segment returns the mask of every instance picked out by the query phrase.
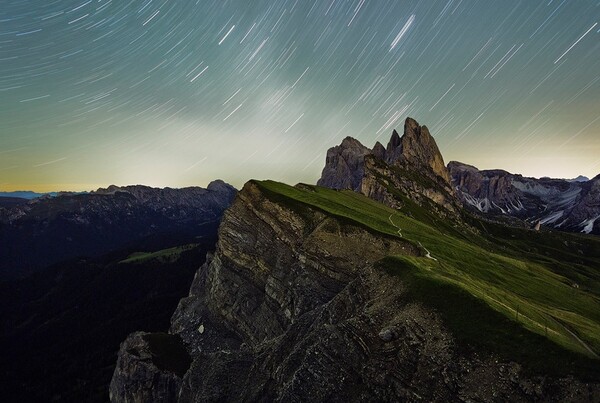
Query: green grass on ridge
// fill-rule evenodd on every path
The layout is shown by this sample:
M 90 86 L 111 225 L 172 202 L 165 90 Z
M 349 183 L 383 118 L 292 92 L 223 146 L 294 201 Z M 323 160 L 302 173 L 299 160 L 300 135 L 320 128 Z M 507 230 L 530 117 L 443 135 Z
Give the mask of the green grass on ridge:
M 333 190 L 305 184 L 300 188 L 271 181 L 254 181 L 267 197 L 278 203 L 300 210 L 311 207 L 385 235 L 399 237 L 398 228 L 404 239 L 429 251 L 437 261 L 429 258 L 397 257 L 385 260 L 386 272 L 395 273 L 403 267 L 411 267 L 411 281 L 418 283 L 425 303 L 440 311 L 458 337 L 474 345 L 477 338 L 488 341 L 480 344 L 499 354 L 517 360 L 522 359 L 537 369 L 554 353 L 556 370 L 568 373 L 594 373 L 600 377 L 600 288 L 600 241 L 595 238 L 567 234 L 539 233 L 533 231 L 493 228 L 488 224 L 482 234 L 468 233 L 462 234 L 454 225 L 428 213 L 426 209 L 409 202 L 398 212 L 355 192 Z M 480 316 L 485 310 L 491 319 L 484 327 L 478 320 L 459 319 L 465 299 L 476 304 Z M 463 302 L 455 307 L 434 302 L 445 298 L 458 298 Z M 517 338 L 505 337 L 508 332 Z
M 174 262 L 180 257 L 181 253 L 194 248 L 198 246 L 198 244 L 187 244 L 189 245 L 184 245 L 152 252 L 136 252 L 131 254 L 125 259 L 118 263 L 143 263 L 149 260 L 158 260 L 164 262 Z

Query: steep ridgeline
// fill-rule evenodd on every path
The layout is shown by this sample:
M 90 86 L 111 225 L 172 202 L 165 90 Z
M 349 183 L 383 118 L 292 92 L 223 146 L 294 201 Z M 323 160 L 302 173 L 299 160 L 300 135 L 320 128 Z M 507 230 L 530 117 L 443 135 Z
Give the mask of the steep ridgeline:
M 191 242 L 196 237 L 209 234 L 213 237 L 223 212 L 235 197 L 236 189 L 221 181 L 214 181 L 209 184 L 207 189 L 196 187 L 180 189 L 160 189 L 143 186 L 111 187 L 87 194 L 66 194 L 55 197 L 43 197 L 24 203 L 17 203 L 10 207 L 0 209 L 0 280 L 19 278 L 55 263 L 77 257 L 95 257 L 111 251 L 128 247 L 154 250 Z
M 413 119 L 407 118 L 404 125 L 404 132 L 402 137 L 394 130 L 386 148 L 378 141 L 373 148 L 369 149 L 353 138 L 348 137 L 339 145 L 328 150 L 324 169 L 317 185 L 330 188 L 354 190 L 394 208 L 404 205 L 407 198 L 420 205 L 436 211 L 442 216 L 455 216 L 460 205 L 451 186 L 449 174 L 437 145 L 426 126 L 421 126 Z
M 573 290 L 566 279 L 537 264 L 522 261 L 522 255 L 500 256 L 500 248 L 487 251 L 436 226 L 430 226 L 353 191 L 339 191 L 306 185 L 292 187 L 278 183 L 251 181 L 240 192 L 222 220 L 216 252 L 197 272 L 188 297 L 181 300 L 173 316 L 169 333 L 134 333 L 122 344 L 109 392 L 112 402 L 323 401 L 588 401 L 600 398 L 600 385 L 575 379 L 569 373 L 594 374 L 595 356 L 600 349 L 599 325 L 596 281 L 588 268 L 600 261 L 597 244 L 576 245 L 584 251 L 577 276 L 583 288 Z M 574 248 L 559 244 L 554 250 L 557 270 L 563 268 L 559 262 Z M 545 293 L 555 293 L 556 298 L 541 296 L 530 285 L 534 279 L 543 279 Z M 513 321 L 515 306 L 522 321 Z M 533 325 L 522 318 L 536 317 Z M 548 323 L 545 332 L 537 323 Z M 576 331 L 584 341 L 572 336 Z
M 537 223 L 566 231 L 600 234 L 600 174 L 591 180 L 581 177 L 571 180 L 543 178 L 539 179 L 529 178 L 499 170 L 479 170 L 472 166 L 452 161 L 448 166 L 456 192 L 465 205 L 481 213 L 492 215 L 501 215 L 517 217 L 533 225 Z

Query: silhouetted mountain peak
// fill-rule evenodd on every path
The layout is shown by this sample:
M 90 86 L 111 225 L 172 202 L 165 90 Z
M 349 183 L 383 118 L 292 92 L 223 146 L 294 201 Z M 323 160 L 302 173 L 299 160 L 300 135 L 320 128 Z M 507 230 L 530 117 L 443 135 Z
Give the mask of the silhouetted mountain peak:
M 211 191 L 224 192 L 232 192 L 234 193 L 238 191 L 234 188 L 234 187 L 220 179 L 219 179 L 212 181 L 208 184 L 207 189 L 207 190 Z
M 569 182 L 586 182 L 590 180 L 588 177 L 581 175 L 580 175 L 575 178 L 571 179 L 568 179 Z
M 419 169 L 431 169 L 436 175 L 441 177 L 449 183 L 450 177 L 448 173 L 441 154 L 437 145 L 426 126 L 420 126 L 416 120 L 409 117 L 405 120 L 404 129 L 404 133 L 401 138 L 394 129 L 386 150 L 386 162 L 393 164 L 399 161 L 402 163 L 408 163 L 415 166 Z
M 318 182 L 319 186 L 329 187 L 335 189 L 356 189 L 362 179 L 364 167 L 364 157 L 372 152 L 357 140 L 351 137 L 346 137 L 339 146 L 332 147 L 327 152 L 326 161 L 326 165 Z
M 384 160 L 385 159 L 386 149 L 378 140 L 372 150 L 373 155 L 382 160 Z
M 367 148 L 361 143 L 361 142 L 354 138 L 350 136 L 346 136 L 343 140 L 340 145 L 342 148 L 346 148 L 359 149 L 362 151 Z
M 394 129 L 392 133 L 391 137 L 388 143 L 386 150 L 389 153 L 393 152 L 393 151 L 401 145 L 401 138 L 396 130 Z

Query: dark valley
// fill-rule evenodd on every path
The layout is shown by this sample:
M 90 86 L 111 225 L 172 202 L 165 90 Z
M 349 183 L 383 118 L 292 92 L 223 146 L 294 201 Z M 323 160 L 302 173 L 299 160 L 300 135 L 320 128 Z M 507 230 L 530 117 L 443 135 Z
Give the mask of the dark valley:
M 0 372 L 4 380 L 0 386 L 0 394 L 4 401 L 105 401 L 120 341 L 130 332 L 140 329 L 159 331 L 168 326 L 169 318 L 179 299 L 186 294 L 197 267 L 204 261 L 207 252 L 214 250 L 217 229 L 223 213 L 235 196 L 237 190 L 221 181 L 214 181 L 206 188 L 158 189 L 142 186 L 112 187 L 87 194 L 65 194 L 54 197 L 42 197 L 0 209 L 1 266 L 0 289 L 1 318 L 0 323 L 0 342 L 6 348 L 0 359 Z

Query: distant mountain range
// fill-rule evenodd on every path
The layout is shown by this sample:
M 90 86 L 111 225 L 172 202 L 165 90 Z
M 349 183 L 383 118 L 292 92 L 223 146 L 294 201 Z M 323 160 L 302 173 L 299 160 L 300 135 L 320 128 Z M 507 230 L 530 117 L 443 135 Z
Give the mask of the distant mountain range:
M 600 234 L 600 175 L 590 180 L 585 180 L 581 177 L 574 180 L 528 178 L 501 170 L 487 170 L 481 171 L 474 167 L 457 162 L 450 162 L 448 166 L 457 193 L 464 205 L 481 213 L 494 216 L 509 215 L 523 220 L 531 225 L 538 223 L 556 229 L 578 232 Z
M 89 257 L 99 256 L 112 251 L 135 245 L 143 249 L 158 249 L 193 242 L 194 238 L 215 233 L 223 211 L 228 207 L 237 192 L 233 187 L 221 181 L 213 181 L 205 189 L 197 187 L 178 189 L 161 189 L 142 186 L 111 187 L 84 194 L 63 193 L 53 197 L 36 198 L 26 203 L 17 203 L 7 208 L 0 208 L 0 263 L 0 279 L 21 277 L 55 263 L 80 256 Z
M 0 192 L 0 197 L 20 198 L 30 200 L 38 198 L 44 196 L 55 196 L 59 193 L 57 192 L 43 193 L 39 193 L 31 191 L 14 191 L 10 192 Z

